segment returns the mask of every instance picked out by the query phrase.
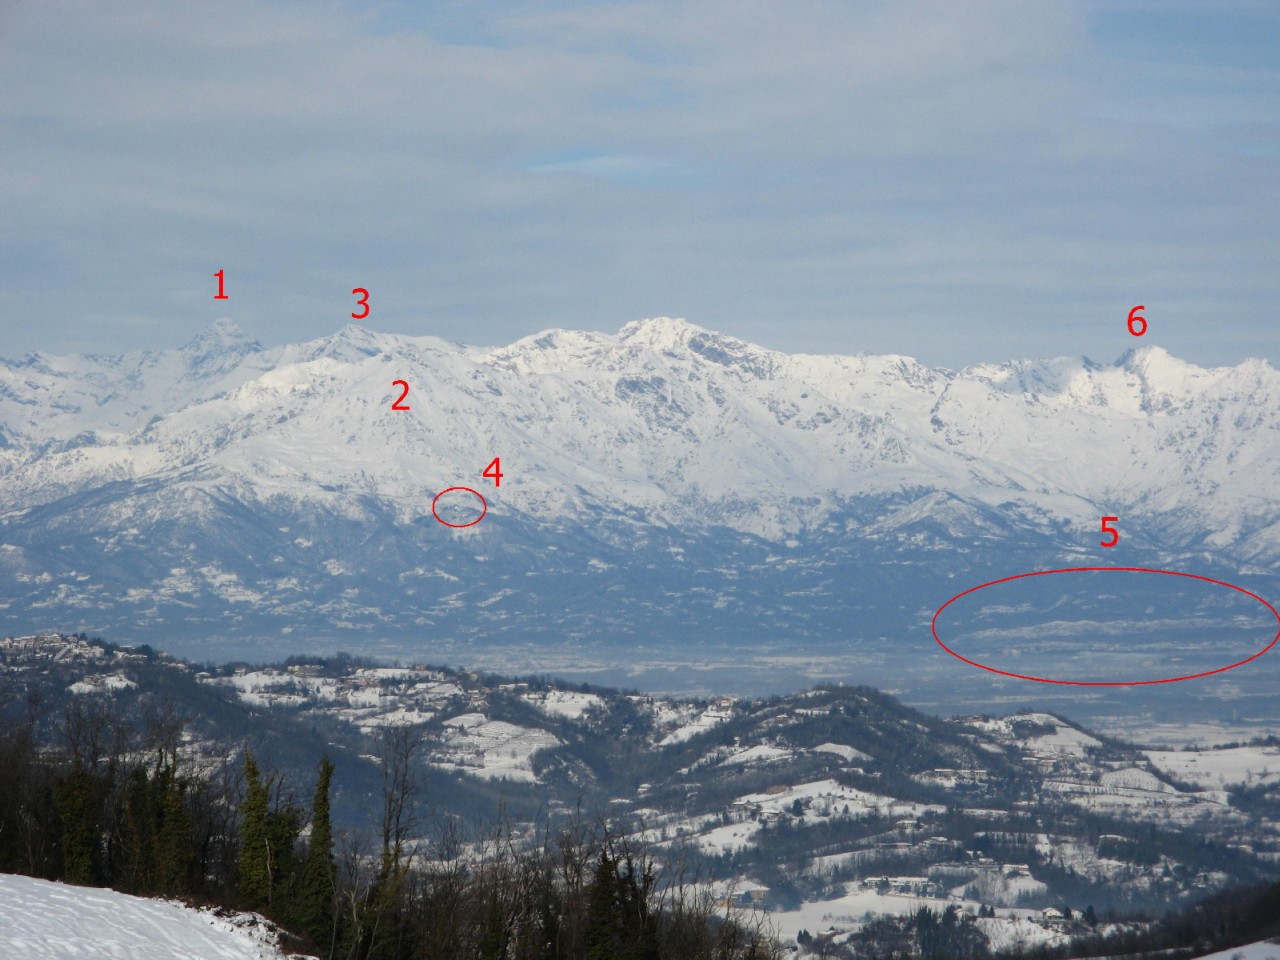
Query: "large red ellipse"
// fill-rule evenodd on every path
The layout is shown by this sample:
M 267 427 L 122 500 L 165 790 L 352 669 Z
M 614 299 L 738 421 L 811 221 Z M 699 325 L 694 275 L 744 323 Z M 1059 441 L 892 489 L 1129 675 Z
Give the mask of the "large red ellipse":
M 487 513 L 487 501 L 479 492 L 471 488 L 463 486 L 455 486 L 443 490 L 433 499 L 431 508 L 434 517 L 441 523 L 452 528 L 459 529 L 472 526 L 480 522 Z M 439 516 L 436 510 L 436 504 L 441 497 L 453 491 L 466 491 L 479 498 L 482 504 L 482 512 L 475 520 L 464 524 L 454 524 L 444 520 Z
M 1280 628 L 1266 647 L 1251 656 L 1237 662 L 1212 670 L 1186 676 L 1149 680 L 1121 681 L 1089 681 L 1065 680 L 1025 675 L 1002 670 L 969 659 L 953 651 L 938 636 L 937 623 L 942 611 L 957 600 L 990 586 L 1025 578 L 1075 572 L 1114 571 L 1148 573 L 1189 578 L 1233 589 L 1255 600 L 1267 608 L 1280 624 L 1280 614 L 1274 606 L 1250 591 L 1236 585 L 1207 577 L 1177 571 L 1132 567 L 1078 567 L 1025 573 L 1003 578 L 973 587 L 949 599 L 935 612 L 931 626 L 933 637 L 944 650 L 961 661 L 990 672 L 1009 677 L 1045 683 L 1086 686 L 1122 686 L 1145 685 L 1177 682 L 1209 676 L 1230 670 L 1255 660 L 1273 648 L 1280 639 Z

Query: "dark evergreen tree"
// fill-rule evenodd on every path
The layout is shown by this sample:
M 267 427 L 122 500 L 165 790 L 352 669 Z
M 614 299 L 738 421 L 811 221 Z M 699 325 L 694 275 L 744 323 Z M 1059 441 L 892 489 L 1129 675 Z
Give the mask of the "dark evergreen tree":
M 307 858 L 303 868 L 297 910 L 299 925 L 310 935 L 317 945 L 330 945 L 334 937 L 336 867 L 333 854 L 333 838 L 330 818 L 329 789 L 334 766 L 326 756 L 320 763 L 317 784 L 312 806 L 311 832 Z
M 120 889 L 135 893 L 150 893 L 153 889 L 152 869 L 156 860 L 154 848 L 155 837 L 154 808 L 149 777 L 145 766 L 137 766 L 130 772 L 119 806 L 110 854 L 112 862 L 112 873 Z
M 270 840 L 268 832 L 269 790 L 262 780 L 260 771 L 251 752 L 246 748 L 244 753 L 245 797 L 241 805 L 240 847 L 238 869 L 238 884 L 240 894 L 245 906 L 256 909 L 268 903 L 270 891 Z
M 267 819 L 268 889 L 267 907 L 279 916 L 289 916 L 293 911 L 300 871 L 296 853 L 296 848 L 302 823 L 302 809 L 285 801 L 269 811 Z M 269 792 L 271 780 L 266 786 Z
M 585 930 L 585 960 L 615 960 L 621 923 L 617 863 L 607 852 L 602 852 L 589 888 Z
M 91 885 L 97 881 L 97 853 L 96 848 L 97 820 L 94 802 L 93 776 L 77 762 L 72 771 L 57 784 L 55 790 L 55 803 L 61 823 L 61 845 L 63 865 L 62 877 L 67 883 Z
M 241 817 L 239 860 L 239 890 L 245 906 L 257 909 L 264 908 L 281 916 L 289 915 L 293 890 L 297 877 L 297 864 L 294 850 L 301 824 L 300 809 L 287 801 L 272 809 L 270 796 L 275 777 L 264 781 L 252 753 L 246 748 L 244 758 L 245 796 L 240 809 Z
M 169 895 L 189 892 L 188 881 L 193 855 L 190 839 L 191 827 L 185 804 L 186 782 L 177 775 L 174 766 L 167 766 L 156 773 L 152 784 L 153 804 L 159 821 L 154 848 L 154 874 L 156 890 Z
M 618 900 L 621 917 L 621 939 L 626 949 L 620 954 L 632 960 L 659 960 L 660 954 L 657 933 L 656 919 L 650 912 L 650 897 L 655 880 L 653 873 L 642 865 L 638 871 L 632 856 L 626 856 L 622 862 L 622 869 L 618 877 L 619 893 Z

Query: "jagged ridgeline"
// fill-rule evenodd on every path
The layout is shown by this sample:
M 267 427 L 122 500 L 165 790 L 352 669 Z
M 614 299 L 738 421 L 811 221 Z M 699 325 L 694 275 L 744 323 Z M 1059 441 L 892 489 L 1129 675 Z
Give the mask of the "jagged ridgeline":
M 257 657 L 336 649 L 536 671 L 669 658 L 756 672 L 737 689 L 792 689 L 801 682 L 778 656 L 830 661 L 822 673 L 896 689 L 907 673 L 915 686 L 953 694 L 956 664 L 934 661 L 927 619 L 955 591 L 1010 573 L 1097 562 L 1185 569 L 1267 593 L 1280 546 L 1280 377 L 1263 361 L 1203 370 L 1148 347 L 1105 365 L 1081 358 L 983 365 L 952 373 L 899 357 L 789 356 L 672 319 L 633 322 L 614 335 L 555 330 L 492 350 L 348 327 L 322 340 L 265 349 L 223 320 L 181 349 L 116 356 L 32 357 L 0 363 L 0 575 L 12 633 L 68 626 L 198 656 Z M 1177 590 L 1153 591 L 1120 612 L 1127 622 L 1203 623 L 1204 610 Z M 452 530 L 431 515 L 434 496 L 454 484 L 477 488 L 490 502 L 482 523 Z M 1099 548 L 1102 516 L 1119 516 L 1117 547 Z M 501 486 L 481 474 L 500 456 Z

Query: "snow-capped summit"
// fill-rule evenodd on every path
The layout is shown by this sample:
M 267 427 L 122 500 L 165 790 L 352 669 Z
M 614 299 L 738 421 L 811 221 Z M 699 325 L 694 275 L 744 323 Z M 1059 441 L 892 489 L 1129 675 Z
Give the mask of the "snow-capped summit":
M 263 349 L 229 321 L 219 321 L 182 349 L 111 357 L 40 357 L 38 364 L 0 362 L 0 542 L 20 548 L 0 557 L 35 579 L 48 574 L 60 530 L 95 531 L 75 541 L 91 552 L 117 550 L 122 530 L 163 530 L 173 546 L 172 568 L 187 570 L 182 555 L 210 536 L 219 516 L 279 534 L 280 544 L 262 542 L 252 563 L 264 563 L 321 534 L 293 532 L 295 517 L 326 531 L 321 515 L 377 525 L 391 543 L 438 531 L 431 507 L 435 494 L 449 486 L 483 486 L 491 511 L 484 524 L 457 537 L 485 538 L 505 524 L 579 531 L 594 538 L 617 522 L 699 538 L 727 530 L 780 544 L 821 530 L 905 544 L 1027 543 L 1032 536 L 1096 542 L 1100 516 L 1124 516 L 1126 536 L 1164 549 L 1217 551 L 1239 563 L 1280 561 L 1280 376 L 1265 362 L 1205 370 L 1146 346 L 1106 366 L 1081 357 L 977 365 L 958 372 L 930 368 L 907 356 L 791 356 L 673 318 L 630 322 L 615 335 L 552 329 L 499 348 L 463 347 L 432 337 L 383 334 L 355 324 L 308 343 Z M 480 473 L 497 456 L 504 467 L 501 488 L 490 488 Z
M 183 352 L 191 354 L 208 354 L 218 352 L 245 350 L 257 351 L 263 349 L 259 343 L 245 334 L 238 324 L 230 318 L 224 317 L 216 320 L 194 337 L 181 348 Z
M 39 371 L 15 363 L 1 366 L 0 431 L 7 439 L 5 505 L 9 510 L 33 507 L 68 489 L 88 490 L 119 476 L 163 478 L 197 464 L 211 477 L 233 474 L 251 490 L 284 482 L 289 496 L 302 500 L 354 483 L 373 496 L 398 497 L 406 484 L 424 490 L 471 472 L 470 459 L 507 453 L 526 471 L 504 497 L 508 509 L 527 511 L 570 484 L 609 509 L 642 509 L 693 524 L 725 516 L 720 505 L 734 502 L 732 525 L 775 537 L 820 521 L 844 498 L 911 488 L 947 489 L 995 506 L 1019 495 L 1065 522 L 1090 522 L 1103 492 L 1128 489 L 1134 506 L 1154 496 L 1170 508 L 1253 526 L 1280 496 L 1274 434 L 1280 381 L 1267 365 L 1204 370 L 1147 346 L 1105 367 L 1080 357 L 980 365 L 955 373 L 931 370 L 909 358 L 790 357 L 674 318 L 656 318 L 626 324 L 615 337 L 555 329 L 498 349 L 458 348 L 439 340 L 382 334 L 353 323 L 307 344 L 264 350 L 229 320 L 219 320 L 180 350 L 118 358 L 43 358 Z M 89 429 L 104 451 L 92 461 L 42 445 L 83 436 Z M 392 380 L 409 383 L 408 411 L 391 410 Z M 1210 424 L 1243 424 L 1226 450 Z M 1215 496 L 1203 498 L 1202 483 L 1212 479 Z M 46 484 L 49 469 L 62 479 L 56 488 Z M 1182 467 L 1195 464 L 1195 483 Z
M 687 344 L 691 337 L 707 331 L 681 318 L 658 317 L 629 322 L 622 327 L 617 336 L 619 342 L 632 343 L 658 350 L 673 350 Z

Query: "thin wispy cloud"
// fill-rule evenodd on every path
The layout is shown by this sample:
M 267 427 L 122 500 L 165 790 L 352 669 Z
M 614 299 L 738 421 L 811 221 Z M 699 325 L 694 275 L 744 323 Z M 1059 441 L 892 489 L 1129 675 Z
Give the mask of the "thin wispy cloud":
M 949 366 L 1005 357 L 1074 353 L 1109 359 L 1133 345 L 1122 320 L 1132 304 L 1147 303 L 1154 342 L 1200 363 L 1228 363 L 1254 354 L 1280 361 L 1275 329 L 1280 56 L 1255 40 L 1278 15 L 1258 4 L 1174 5 L 1162 10 L 1081 3 L 768 3 L 352 4 L 135 2 L 124 7 L 48 0 L 10 4 L 0 16 L 0 355 L 79 349 L 104 351 L 180 341 L 224 313 L 267 343 L 316 336 L 349 321 L 351 287 L 372 290 L 371 327 L 498 343 L 553 325 L 611 330 L 638 316 L 677 315 L 785 350 L 906 353 Z M 213 270 L 230 277 L 232 300 L 212 301 Z

